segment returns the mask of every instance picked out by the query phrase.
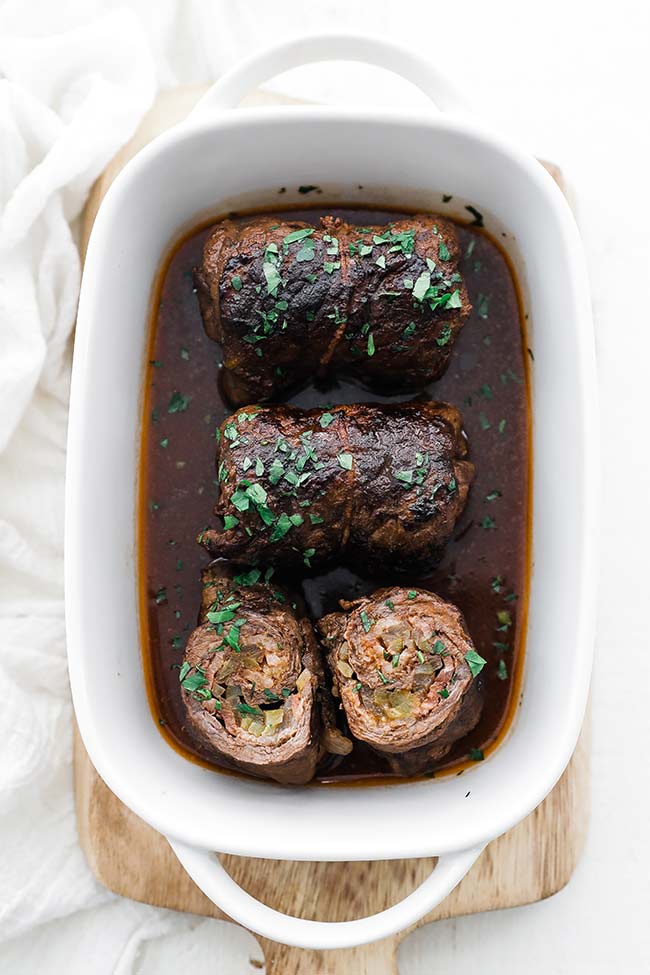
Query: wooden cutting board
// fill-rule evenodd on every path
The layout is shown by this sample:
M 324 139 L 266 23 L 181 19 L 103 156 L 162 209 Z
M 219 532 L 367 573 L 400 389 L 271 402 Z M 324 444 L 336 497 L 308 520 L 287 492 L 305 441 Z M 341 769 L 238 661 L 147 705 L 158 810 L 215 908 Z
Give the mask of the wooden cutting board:
M 570 879 L 584 844 L 588 818 L 589 792 L 589 732 L 585 726 L 572 760 L 556 787 L 542 804 L 518 826 L 490 844 L 469 873 L 448 898 L 416 926 L 442 918 L 521 905 L 546 898 L 561 889 Z M 74 762 L 77 820 L 80 841 L 94 874 L 110 891 L 153 905 L 219 918 L 229 919 L 206 898 L 185 873 L 164 838 L 125 807 L 99 778 L 76 731 Z M 348 920 L 381 911 L 410 893 L 430 873 L 432 859 L 349 863 L 312 863 L 260 860 L 223 855 L 222 860 L 233 877 L 252 894 L 276 909 L 302 917 L 324 920 Z M 267 975 L 384 975 L 397 972 L 396 950 L 405 932 L 369 946 L 332 952 L 308 952 L 258 938 L 265 955 Z M 133 154 L 160 132 L 182 119 L 205 89 L 192 86 L 161 94 L 133 138 L 107 167 L 92 191 L 82 222 L 82 248 L 84 252 L 98 205 L 114 177 Z M 256 104 L 278 100 L 258 92 L 250 101 Z M 549 164 L 552 174 L 562 186 L 560 172 Z

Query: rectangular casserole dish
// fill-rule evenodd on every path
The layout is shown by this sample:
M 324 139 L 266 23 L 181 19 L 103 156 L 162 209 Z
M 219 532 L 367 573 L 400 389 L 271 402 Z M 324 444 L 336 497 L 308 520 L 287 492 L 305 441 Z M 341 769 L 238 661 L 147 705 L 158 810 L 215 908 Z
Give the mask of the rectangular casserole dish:
M 485 844 L 525 817 L 553 787 L 572 754 L 584 714 L 591 667 L 596 572 L 597 428 L 593 337 L 586 271 L 578 231 L 563 195 L 541 164 L 461 112 L 452 89 L 427 63 L 396 47 L 366 38 L 320 37 L 291 42 L 248 61 L 216 84 L 184 122 L 154 141 L 126 166 L 107 194 L 96 219 L 87 254 L 78 315 L 70 409 L 66 503 L 66 598 L 69 666 L 75 710 L 84 742 L 97 771 L 120 799 L 167 838 L 198 885 L 230 915 L 266 937 L 306 947 L 344 947 L 383 937 L 414 922 L 443 898 L 474 862 Z M 451 215 L 465 216 L 464 203 L 476 206 L 513 261 L 524 298 L 532 357 L 533 465 L 533 558 L 524 678 L 518 712 L 507 739 L 489 759 L 463 776 L 373 788 L 291 789 L 211 772 L 171 750 L 155 728 L 147 702 L 139 644 L 136 565 L 137 480 L 143 370 L 147 348 L 148 310 L 155 277 L 170 243 L 205 214 L 271 205 L 281 185 L 289 188 L 282 205 L 292 203 L 291 189 L 306 183 L 319 185 L 328 204 L 364 202 L 435 211 L 441 192 L 454 195 Z M 294 859 L 359 860 L 440 856 L 432 876 L 403 902 L 372 918 L 333 924 L 288 918 L 258 903 L 231 880 L 213 855 L 212 850 L 247 856 Z M 333 58 L 375 62 L 405 75 L 450 112 L 339 108 L 316 106 L 225 110 L 259 82 L 296 64 Z M 408 829 L 412 821 L 427 825 L 425 830 Z

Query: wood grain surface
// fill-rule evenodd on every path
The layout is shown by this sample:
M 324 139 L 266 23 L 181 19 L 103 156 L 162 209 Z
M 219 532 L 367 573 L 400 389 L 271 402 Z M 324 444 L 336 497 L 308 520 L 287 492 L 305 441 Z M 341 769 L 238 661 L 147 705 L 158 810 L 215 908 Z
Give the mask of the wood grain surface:
M 553 791 L 539 807 L 518 826 L 491 843 L 459 886 L 415 927 L 443 918 L 525 904 L 551 896 L 568 882 L 583 848 L 588 820 L 589 788 L 589 735 L 586 723 L 570 764 Z M 78 831 L 81 844 L 95 876 L 112 891 L 135 900 L 167 908 L 227 919 L 198 889 L 181 867 L 164 838 L 130 811 L 112 793 L 97 774 L 76 731 L 74 764 Z M 266 904 L 296 916 L 324 920 L 349 920 L 380 911 L 406 896 L 429 874 L 432 859 L 344 863 L 290 862 L 223 856 L 222 861 L 236 881 Z M 407 931 L 380 942 L 354 949 L 328 952 L 310 952 L 258 938 L 265 955 L 267 975 L 384 975 L 397 972 L 396 949 Z M 100 200 L 119 170 L 132 155 L 156 135 L 184 117 L 205 89 L 191 86 L 161 94 L 129 144 L 111 162 L 93 188 L 82 222 L 81 242 L 84 252 Z M 250 101 L 258 105 L 276 99 L 258 92 Z M 555 166 L 545 164 L 561 186 L 561 175 Z

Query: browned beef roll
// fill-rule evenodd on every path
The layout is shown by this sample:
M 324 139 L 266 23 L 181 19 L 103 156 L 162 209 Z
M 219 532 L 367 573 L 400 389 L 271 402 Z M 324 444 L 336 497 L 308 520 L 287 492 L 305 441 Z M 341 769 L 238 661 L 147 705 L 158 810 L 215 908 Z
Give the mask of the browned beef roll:
M 221 220 L 205 244 L 202 264 L 194 273 L 206 333 L 222 345 L 227 395 L 235 404 L 268 399 L 329 370 L 342 372 L 384 389 L 416 389 L 439 377 L 447 366 L 455 338 L 472 308 L 458 267 L 461 252 L 454 224 L 434 215 L 417 215 L 385 226 L 359 227 L 325 216 L 316 227 L 303 222 L 264 217 L 245 223 Z
M 286 406 L 247 407 L 233 414 L 221 427 L 217 461 L 219 492 L 215 513 L 223 518 L 223 530 L 207 529 L 198 539 L 212 555 L 247 564 L 263 563 L 287 567 L 315 567 L 337 558 L 372 569 L 423 569 L 435 562 L 464 508 L 475 468 L 468 459 L 460 412 L 448 403 L 353 405 L 306 411 Z
M 343 610 L 324 617 L 318 624 L 325 645 L 334 683 L 335 694 L 339 696 L 352 735 L 368 744 L 386 759 L 396 774 L 411 775 L 430 770 L 449 750 L 454 742 L 466 735 L 479 721 L 482 705 L 476 679 L 485 662 L 477 653 L 467 632 L 462 615 L 455 606 L 424 590 L 393 587 L 376 591 L 372 596 L 352 602 L 342 601 Z
M 264 580 L 258 568 L 238 576 L 218 564 L 203 571 L 203 602 L 199 626 L 190 634 L 180 672 L 180 684 L 189 723 L 205 754 L 225 765 L 285 784 L 302 784 L 312 779 L 319 758 L 325 750 L 339 755 L 349 752 L 352 744 L 336 729 L 331 701 L 312 627 L 296 599 L 280 586 Z

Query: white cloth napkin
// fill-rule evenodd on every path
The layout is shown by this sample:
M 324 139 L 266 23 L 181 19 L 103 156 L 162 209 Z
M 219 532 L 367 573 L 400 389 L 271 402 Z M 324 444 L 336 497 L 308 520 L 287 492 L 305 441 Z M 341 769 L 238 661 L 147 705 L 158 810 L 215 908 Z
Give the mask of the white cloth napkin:
M 45 3 L 19 13 L 15 6 L 0 12 L 0 481 L 0 821 L 0 937 L 4 938 L 106 896 L 93 879 L 77 844 L 71 784 L 71 712 L 65 657 L 62 568 L 63 495 L 67 409 L 71 345 L 80 277 L 80 260 L 73 229 L 92 183 L 119 147 L 128 139 L 155 94 L 154 58 L 133 13 L 118 10 L 66 29 L 64 16 L 58 19 L 60 32 L 35 37 L 25 17 L 47 16 Z

